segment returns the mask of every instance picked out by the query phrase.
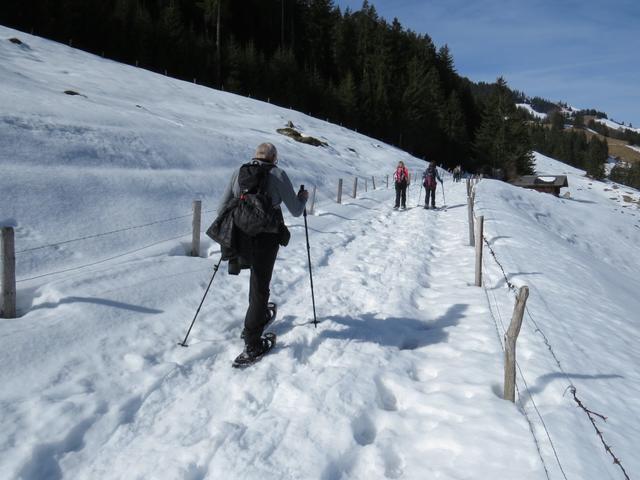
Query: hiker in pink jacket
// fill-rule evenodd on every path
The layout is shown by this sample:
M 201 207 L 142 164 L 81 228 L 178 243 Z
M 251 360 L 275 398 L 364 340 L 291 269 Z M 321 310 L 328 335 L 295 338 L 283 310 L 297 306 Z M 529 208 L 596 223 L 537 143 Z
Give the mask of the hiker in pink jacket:
M 406 209 L 406 193 L 407 187 L 410 182 L 410 175 L 408 170 L 404 164 L 403 161 L 399 161 L 393 176 L 394 182 L 395 184 L 396 196 L 394 209 L 397 210 L 401 206 L 402 210 Z

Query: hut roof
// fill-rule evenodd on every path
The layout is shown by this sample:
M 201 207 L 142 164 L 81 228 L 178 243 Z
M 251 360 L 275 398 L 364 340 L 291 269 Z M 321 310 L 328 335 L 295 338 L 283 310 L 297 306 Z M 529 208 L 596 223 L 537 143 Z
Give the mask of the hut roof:
M 568 187 L 567 177 L 564 175 L 526 175 L 518 178 L 511 182 L 513 185 L 526 188 L 549 187 L 555 187 L 557 188 Z

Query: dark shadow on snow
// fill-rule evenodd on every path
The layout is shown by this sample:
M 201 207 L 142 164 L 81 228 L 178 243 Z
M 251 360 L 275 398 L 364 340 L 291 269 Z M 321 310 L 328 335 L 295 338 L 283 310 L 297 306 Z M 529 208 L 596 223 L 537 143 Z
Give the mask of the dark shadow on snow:
M 378 211 L 380 209 L 376 208 L 373 208 L 362 205 L 355 203 L 348 203 L 343 205 L 346 205 L 344 206 L 355 207 L 370 210 L 374 211 Z
M 457 325 L 467 309 L 468 304 L 455 304 L 450 307 L 444 315 L 432 321 L 427 321 L 404 317 L 396 317 L 378 318 L 376 313 L 365 313 L 358 317 L 344 316 L 322 317 L 322 323 L 332 323 L 344 328 L 319 330 L 317 337 L 306 348 L 298 349 L 303 361 L 311 357 L 323 342 L 328 339 L 344 340 L 354 342 L 362 342 L 375 343 L 384 347 L 395 347 L 401 350 L 412 350 L 439 343 L 447 340 L 448 334 L 444 329 Z
M 594 204 L 597 202 L 587 200 L 583 200 L 574 198 L 569 198 L 561 197 L 561 199 L 569 201 L 579 203 L 590 204 Z
M 529 388 L 530 395 L 534 395 L 543 392 L 550 383 L 557 379 L 565 383 L 567 382 L 566 377 L 567 376 L 573 380 L 588 380 L 611 379 L 622 379 L 626 377 L 618 374 L 597 374 L 593 375 L 572 373 L 565 374 L 561 372 L 555 372 L 542 375 L 537 378 L 535 384 Z M 529 394 L 527 394 L 522 396 L 520 403 L 523 406 L 529 402 L 530 398 Z M 577 389 L 578 394 L 579 396 L 579 389 Z M 526 390 L 521 391 L 526 393 Z M 518 377 L 517 380 L 521 380 Z
M 512 237 L 502 235 L 504 236 L 496 236 L 489 239 L 487 241 L 489 245 L 493 245 L 499 240 L 512 238 Z
M 163 313 L 163 310 L 159 310 L 121 302 L 99 298 L 91 297 L 82 297 L 71 296 L 62 299 L 56 302 L 47 302 L 35 305 L 30 309 L 31 311 L 40 309 L 55 308 L 62 304 L 79 303 L 88 303 L 106 306 L 107 307 L 118 308 L 133 311 L 138 313 L 157 314 Z
M 333 216 L 346 220 L 351 221 L 355 221 L 355 219 L 346 217 L 330 212 L 325 212 L 317 215 L 318 217 L 329 216 Z

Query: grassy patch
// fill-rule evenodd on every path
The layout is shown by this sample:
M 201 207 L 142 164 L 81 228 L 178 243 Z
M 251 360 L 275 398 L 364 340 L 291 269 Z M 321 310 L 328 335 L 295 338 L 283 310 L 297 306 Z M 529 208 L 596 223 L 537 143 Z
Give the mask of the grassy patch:
M 303 135 L 292 127 L 286 127 L 275 130 L 281 134 L 287 136 L 299 142 L 314 146 L 328 146 L 327 143 L 310 136 Z

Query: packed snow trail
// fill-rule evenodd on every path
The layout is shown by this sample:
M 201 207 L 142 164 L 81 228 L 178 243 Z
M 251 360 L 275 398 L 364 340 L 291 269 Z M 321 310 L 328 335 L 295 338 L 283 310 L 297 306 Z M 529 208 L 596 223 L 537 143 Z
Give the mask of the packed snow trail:
M 293 243 L 280 252 L 272 285 L 272 299 L 279 302 L 279 318 L 270 329 L 278 334 L 278 346 L 255 366 L 240 372 L 231 368 L 231 361 L 243 346 L 239 339 L 247 295 L 247 272 L 235 278 L 220 270 L 194 329 L 188 350 L 176 346 L 203 290 L 187 293 L 176 285 L 191 275 L 204 287 L 212 260 L 183 258 L 181 262 L 203 265 L 161 282 L 167 300 L 155 322 L 139 322 L 142 312 L 131 309 L 118 312 L 120 321 L 141 323 L 133 339 L 120 338 L 116 328 L 96 346 L 114 358 L 104 358 L 105 378 L 77 378 L 78 396 L 95 397 L 95 402 L 78 402 L 76 423 L 60 441 L 39 445 L 21 471 L 25 478 L 151 478 L 324 478 L 499 478 L 508 463 L 516 478 L 543 478 L 544 473 L 526 422 L 514 406 L 499 399 L 502 370 L 502 353 L 482 290 L 473 286 L 473 251 L 467 245 L 463 184 L 447 183 L 448 210 L 433 211 L 415 207 L 417 189 L 410 190 L 408 211 L 391 211 L 392 189 L 369 192 L 343 206 L 323 204 L 309 221 L 319 326 L 313 329 L 303 226 L 301 218 L 292 223 Z M 120 305 L 139 304 L 141 299 L 156 296 L 157 281 L 141 282 L 127 278 L 132 269 L 112 273 L 111 282 L 122 282 Z M 134 264 L 138 276 L 158 279 L 158 270 L 168 259 Z M 130 392 L 115 383 L 125 374 Z M 66 392 L 68 408 L 74 404 L 72 392 Z M 505 451 L 504 442 L 519 446 Z

